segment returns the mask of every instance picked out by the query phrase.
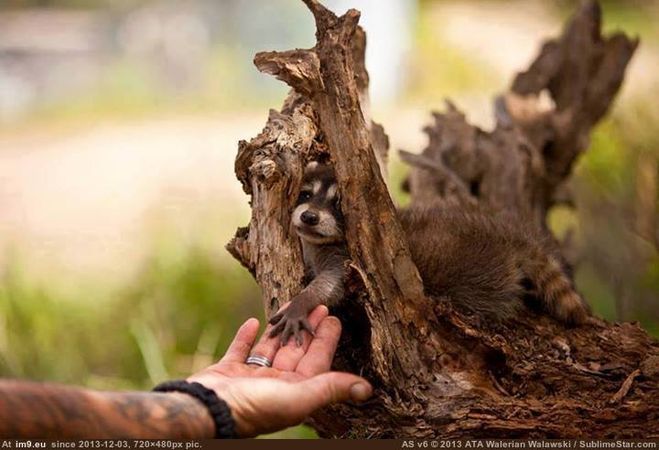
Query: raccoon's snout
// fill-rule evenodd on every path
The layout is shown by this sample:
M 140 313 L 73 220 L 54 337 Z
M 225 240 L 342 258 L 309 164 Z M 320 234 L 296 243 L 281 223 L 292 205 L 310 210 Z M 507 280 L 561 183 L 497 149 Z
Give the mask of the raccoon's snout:
M 318 224 L 319 222 L 319 215 L 309 210 L 305 210 L 300 216 L 300 219 L 303 223 L 307 225 L 314 226 Z

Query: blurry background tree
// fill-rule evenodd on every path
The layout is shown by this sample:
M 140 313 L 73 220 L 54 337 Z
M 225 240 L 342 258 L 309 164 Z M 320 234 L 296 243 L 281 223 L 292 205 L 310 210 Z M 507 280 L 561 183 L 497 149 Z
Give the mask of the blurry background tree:
M 222 248 L 237 227 L 248 221 L 247 201 L 232 173 L 237 140 L 260 131 L 268 107 L 279 107 L 286 91 L 282 84 L 258 73 L 251 63 L 254 52 L 312 46 L 313 22 L 296 0 L 205 1 L 63 0 L 6 0 L 0 3 L 0 376 L 55 380 L 103 388 L 143 388 L 165 378 L 183 375 L 211 361 L 221 352 L 238 323 L 248 316 L 262 314 L 258 290 L 251 278 Z M 610 319 L 640 320 L 647 329 L 659 336 L 658 168 L 659 148 L 659 106 L 654 99 L 659 88 L 659 1 L 639 0 L 631 2 L 603 1 L 607 29 L 621 28 L 642 40 L 613 113 L 594 133 L 591 149 L 578 164 L 574 185 L 578 212 L 557 208 L 552 214 L 552 227 L 579 244 L 577 283 L 598 314 Z M 509 77 L 534 57 L 539 39 L 556 34 L 575 1 L 503 0 L 333 0 L 325 3 L 339 13 L 352 6 L 360 10 L 372 45 L 367 50 L 374 118 L 385 126 L 394 148 L 421 149 L 426 142 L 420 126 L 430 121 L 429 112 L 450 95 L 473 123 L 491 127 L 489 94 L 505 90 Z M 407 200 L 398 189 L 405 170 L 394 157 L 390 185 L 400 203 Z M 300 427 L 282 435 L 309 436 Z

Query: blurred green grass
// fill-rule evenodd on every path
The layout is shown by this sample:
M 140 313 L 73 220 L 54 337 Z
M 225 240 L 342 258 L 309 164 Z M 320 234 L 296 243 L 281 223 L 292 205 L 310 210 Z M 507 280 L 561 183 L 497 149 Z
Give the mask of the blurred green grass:
M 79 383 L 100 388 L 138 387 L 145 388 L 165 378 L 183 375 L 212 361 L 228 344 L 239 321 L 250 316 L 262 317 L 257 285 L 246 272 L 225 258 L 215 259 L 212 251 L 193 246 L 174 252 L 162 249 L 156 250 L 140 274 L 118 292 L 109 292 L 102 286 L 84 291 L 52 292 L 47 286 L 34 284 L 16 262 L 7 269 L 0 285 L 0 316 L 3 320 L 0 330 L 0 372 L 7 375 L 37 379 Z
M 184 377 L 211 364 L 223 354 L 240 323 L 250 317 L 264 318 L 258 287 L 249 274 L 229 257 L 202 243 L 178 245 L 176 236 L 168 235 L 155 245 L 151 257 L 137 276 L 125 286 L 111 293 L 104 285 L 62 291 L 34 282 L 23 268 L 18 257 L 6 270 L 0 280 L 0 376 L 67 383 L 107 390 L 147 389 L 164 380 Z M 314 432 L 305 427 L 295 427 L 270 437 L 314 437 Z

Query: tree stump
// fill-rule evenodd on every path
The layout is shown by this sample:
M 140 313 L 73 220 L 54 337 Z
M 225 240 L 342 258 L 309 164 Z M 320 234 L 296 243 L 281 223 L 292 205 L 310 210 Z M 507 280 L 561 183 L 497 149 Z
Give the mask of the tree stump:
M 513 324 L 492 326 L 453 310 L 448 303 L 428 298 L 410 254 L 383 177 L 389 140 L 381 126 L 371 121 L 368 105 L 368 75 L 364 66 L 365 34 L 358 25 L 359 13 L 352 9 L 339 18 L 316 0 L 303 0 L 316 19 L 317 41 L 314 49 L 258 53 L 254 62 L 260 71 L 273 75 L 293 87 L 280 111 L 272 111 L 262 133 L 249 142 L 240 142 L 235 171 L 251 199 L 252 215 L 249 227 L 239 229 L 227 248 L 254 276 L 261 287 L 267 316 L 302 289 L 304 272 L 299 241 L 289 225 L 305 162 L 322 157 L 332 159 L 340 186 L 347 241 L 352 261 L 348 296 L 336 312 L 345 326 L 335 363 L 335 368 L 363 374 L 375 385 L 375 397 L 365 405 L 335 405 L 317 413 L 308 421 L 322 437 L 380 438 L 571 437 L 642 438 L 659 437 L 659 346 L 635 323 L 609 323 L 596 318 L 588 325 L 570 329 L 530 310 Z M 490 133 L 471 126 L 452 103 L 427 129 L 429 145 L 421 154 L 401 153 L 412 169 L 406 183 L 414 202 L 456 202 L 509 210 L 548 233 L 545 217 L 553 205 L 570 202 L 567 183 L 575 159 L 588 147 L 589 132 L 608 109 L 623 80 L 625 69 L 638 43 L 622 34 L 602 37 L 600 7 L 594 2 L 585 2 L 558 39 L 548 41 L 528 70 L 516 76 L 510 91 L 495 100 L 496 128 Z

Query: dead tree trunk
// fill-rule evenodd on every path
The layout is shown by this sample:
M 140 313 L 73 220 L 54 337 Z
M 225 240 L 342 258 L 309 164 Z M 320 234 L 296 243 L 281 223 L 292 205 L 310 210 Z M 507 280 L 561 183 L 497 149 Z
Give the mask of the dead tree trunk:
M 259 70 L 273 75 L 293 87 L 280 113 L 272 110 L 264 131 L 249 142 L 240 142 L 235 173 L 252 199 L 252 220 L 247 228 L 240 229 L 227 248 L 254 275 L 261 287 L 268 315 L 302 289 L 303 270 L 299 244 L 288 223 L 305 161 L 328 153 L 335 166 L 341 190 L 348 245 L 353 263 L 349 297 L 337 313 L 344 321 L 344 334 L 334 366 L 367 376 L 377 389 L 375 398 L 363 406 L 339 405 L 317 413 L 310 421 L 321 436 L 334 437 L 644 437 L 659 436 L 659 345 L 634 323 L 610 324 L 600 320 L 576 329 L 567 329 L 550 319 L 530 312 L 513 325 L 491 329 L 426 296 L 397 219 L 377 161 L 386 161 L 387 139 L 381 127 L 370 120 L 368 109 L 368 77 L 364 64 L 365 35 L 358 26 L 359 12 L 351 10 L 339 18 L 315 0 L 303 0 L 316 19 L 317 43 L 313 49 L 258 54 L 254 60 Z M 413 167 L 407 182 L 414 202 L 441 201 L 476 203 L 512 210 L 532 225 L 544 228 L 547 212 L 554 204 L 570 202 L 565 185 L 576 157 L 587 148 L 589 132 L 607 110 L 623 79 L 624 71 L 637 43 L 620 34 L 604 39 L 600 31 L 600 11 L 596 3 L 586 3 L 558 39 L 547 42 L 529 70 L 517 76 L 510 91 L 496 101 L 497 128 L 487 133 L 467 123 L 464 116 L 452 105 L 426 129 L 431 141 L 421 155 L 402 154 Z

